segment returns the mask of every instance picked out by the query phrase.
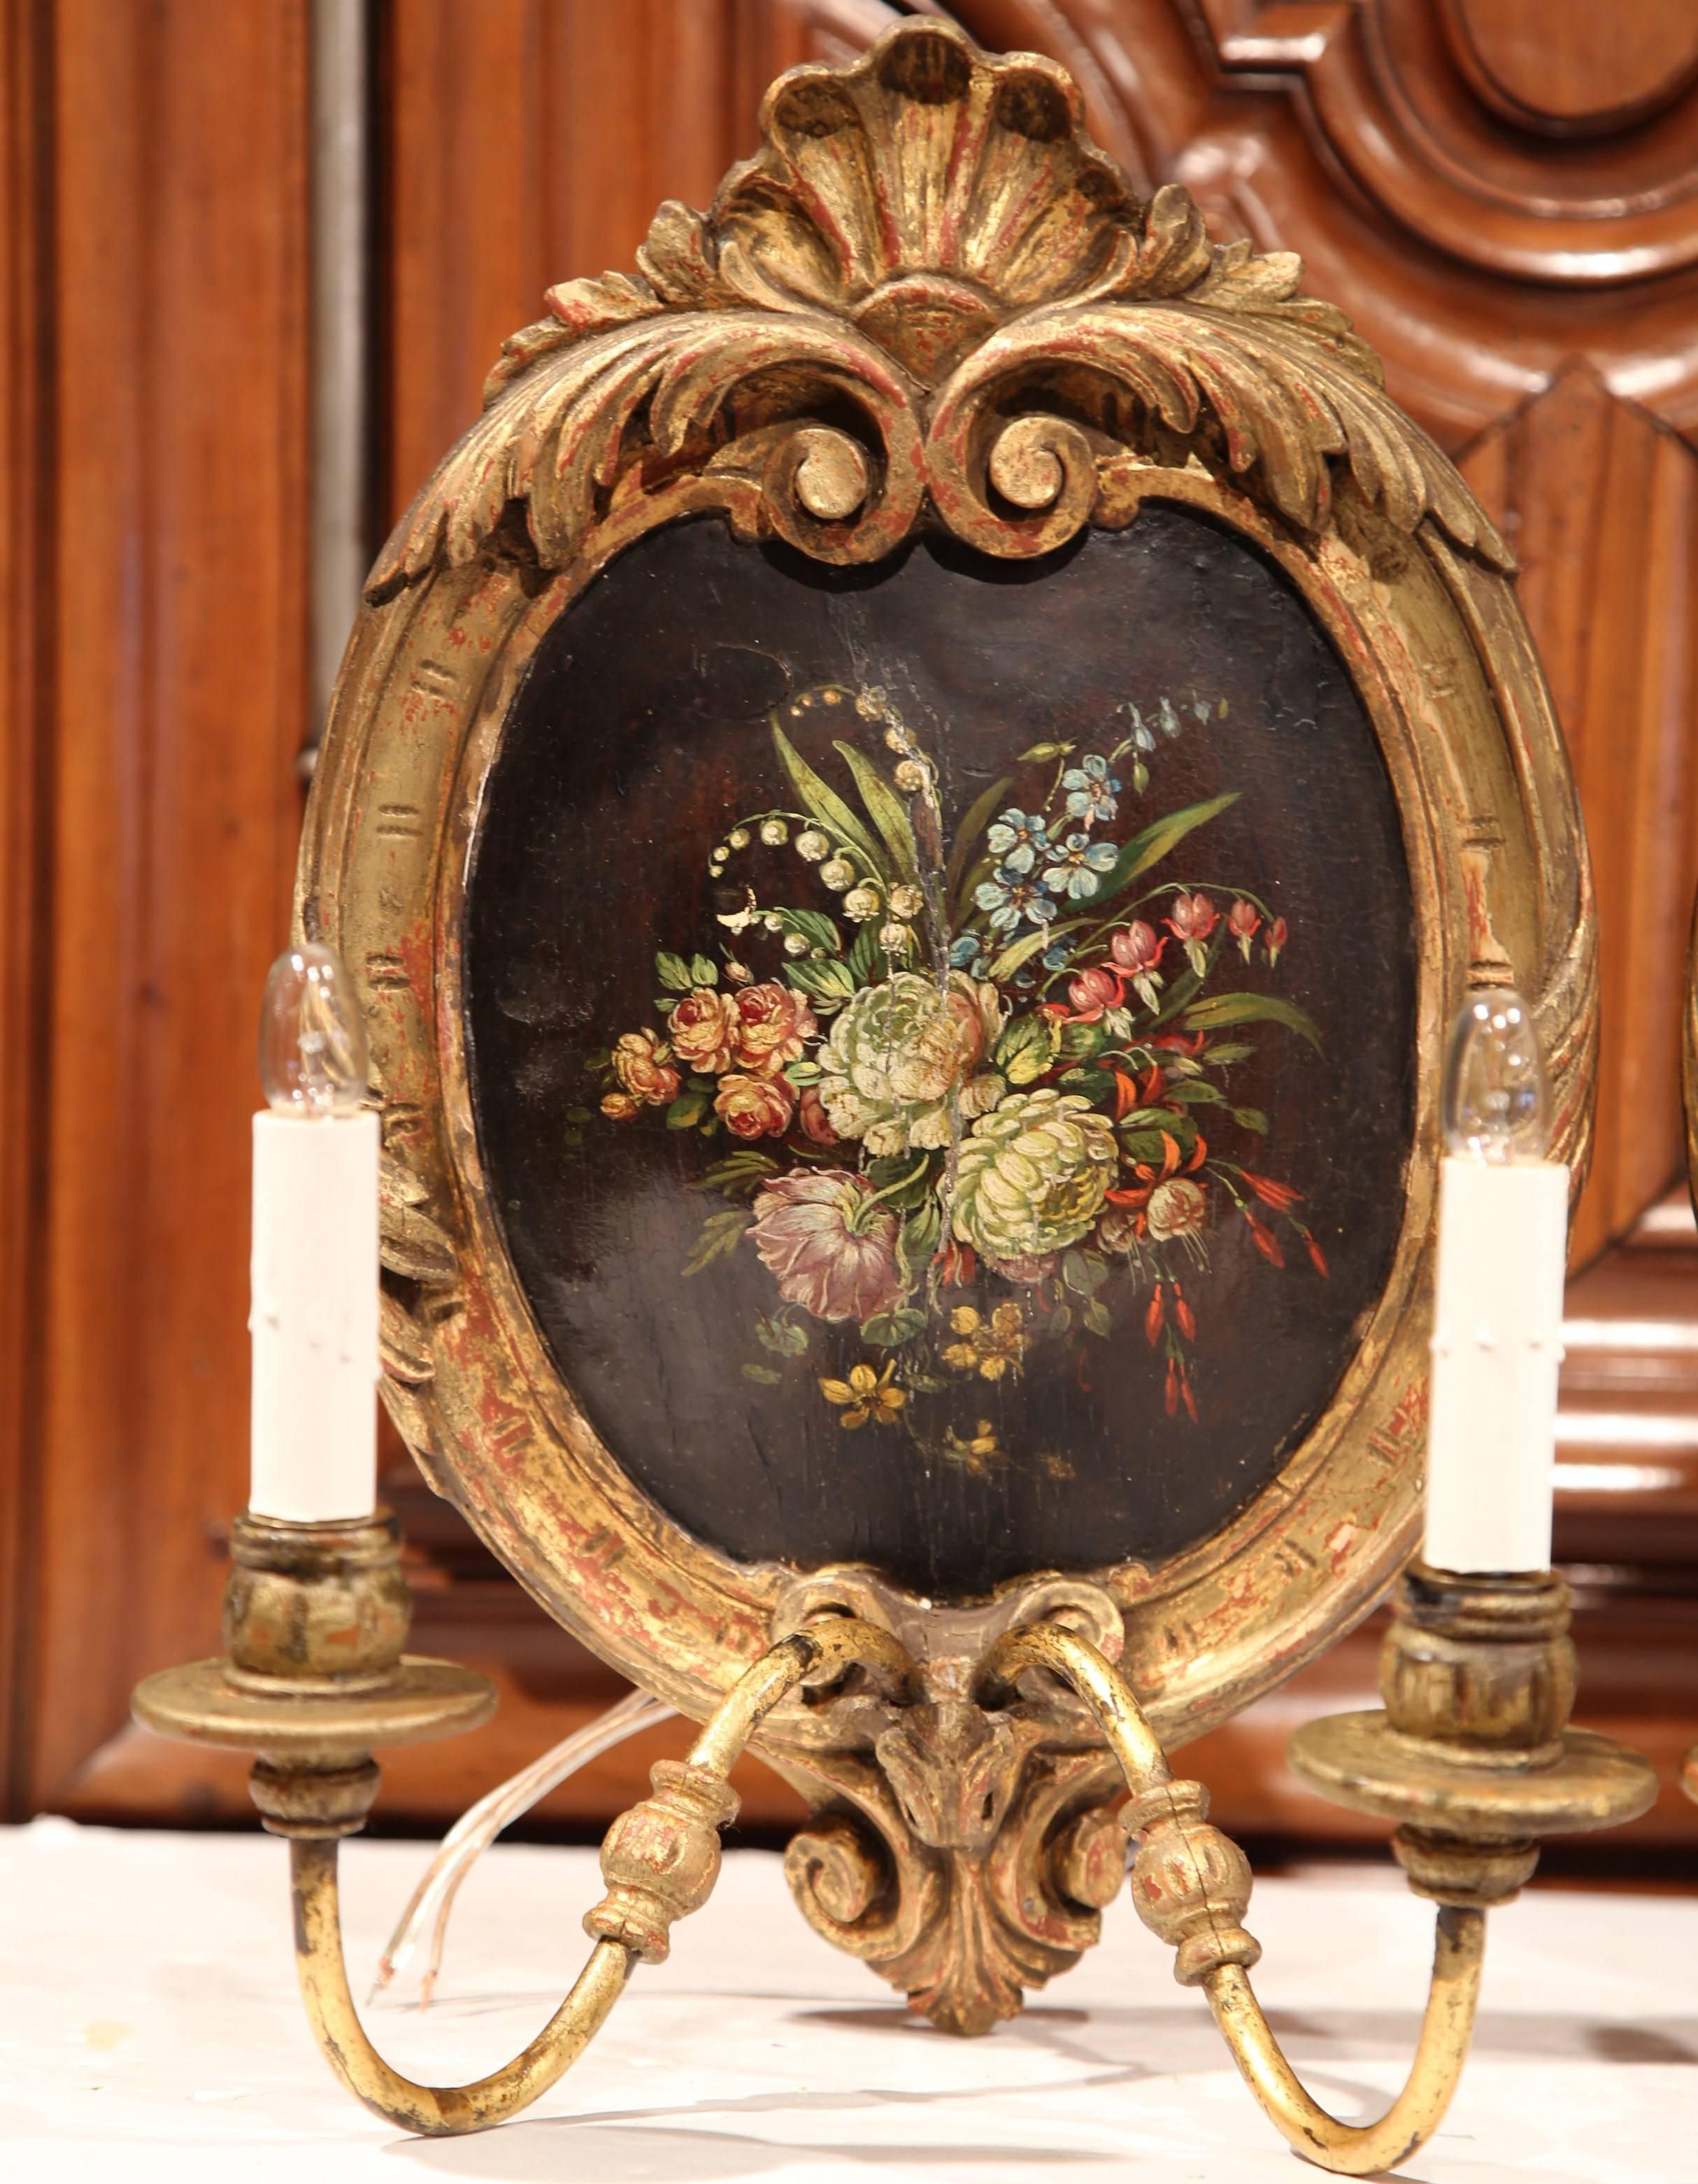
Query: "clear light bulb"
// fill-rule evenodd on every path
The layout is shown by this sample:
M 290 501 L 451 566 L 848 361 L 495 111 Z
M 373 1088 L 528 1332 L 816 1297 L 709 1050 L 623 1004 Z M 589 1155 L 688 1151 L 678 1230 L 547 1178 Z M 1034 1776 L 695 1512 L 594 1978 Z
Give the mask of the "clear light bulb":
M 1472 992 L 1452 1028 L 1445 1072 L 1443 1118 L 1448 1150 L 1495 1164 L 1545 1157 L 1550 1128 L 1550 1097 L 1540 1044 L 1528 1007 L 1513 989 L 1498 988 Z
M 259 1053 L 259 1075 L 269 1105 L 274 1112 L 311 1120 L 356 1114 L 365 1103 L 368 1087 L 368 1054 L 363 1020 L 346 967 L 333 950 L 307 942 L 283 951 L 268 974 L 261 1013 Z

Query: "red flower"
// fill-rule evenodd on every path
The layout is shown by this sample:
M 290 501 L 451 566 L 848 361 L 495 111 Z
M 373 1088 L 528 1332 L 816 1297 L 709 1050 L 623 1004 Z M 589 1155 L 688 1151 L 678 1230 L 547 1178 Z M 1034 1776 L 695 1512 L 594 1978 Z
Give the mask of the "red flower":
M 809 1085 L 801 1093 L 797 1119 L 804 1134 L 815 1144 L 828 1147 L 840 1143 L 839 1135 L 832 1123 L 828 1112 L 816 1088 Z
M 732 1134 L 743 1139 L 782 1135 L 789 1127 L 795 1099 L 794 1089 L 783 1076 L 771 1078 L 734 1073 L 723 1076 L 713 1106 Z
M 1306 1232 L 1305 1241 L 1308 1253 L 1317 1270 L 1323 1279 L 1329 1279 L 1329 1271 L 1327 1260 L 1321 1248 L 1312 1237 Z
M 1192 1423 L 1195 1424 L 1198 1420 L 1198 1410 L 1188 1373 L 1182 1365 L 1179 1374 L 1180 1390 L 1186 1411 Z
M 1167 942 L 1159 937 L 1151 925 L 1142 920 L 1134 920 L 1126 928 L 1113 933 L 1110 942 L 1110 953 L 1116 965 L 1130 975 L 1156 970 Z
M 1289 1185 L 1248 1171 L 1241 1171 L 1241 1178 L 1261 1201 L 1278 1212 L 1287 1212 L 1294 1204 L 1300 1202 L 1303 1195 Z
M 1286 946 L 1289 937 L 1289 928 L 1284 916 L 1276 917 L 1267 931 L 1266 942 L 1271 963 L 1277 964 L 1280 955 Z
M 1158 1339 L 1165 1321 L 1164 1292 L 1161 1284 L 1157 1283 L 1144 1317 L 1144 1326 L 1147 1341 L 1153 1346 Z
M 1219 915 L 1208 895 L 1200 893 L 1189 894 L 1181 892 L 1174 900 L 1172 913 L 1165 922 L 1181 944 L 1205 942 L 1219 922 Z
M 1176 1361 L 1170 1357 L 1167 1363 L 1164 1394 L 1164 1406 L 1167 1417 L 1174 1416 L 1177 1407 L 1179 1391 L 1178 1376 Z
M 774 1075 L 787 1064 L 802 1058 L 805 1041 L 819 1029 L 806 996 L 772 981 L 742 988 L 735 996 L 735 1052 L 738 1063 L 745 1071 L 761 1075 Z
M 1276 1235 L 1247 1207 L 1243 1209 L 1256 1248 L 1268 1262 L 1277 1268 L 1283 1268 L 1285 1262 Z
M 1261 922 L 1259 914 L 1250 902 L 1241 898 L 1234 900 L 1228 918 L 1228 931 L 1238 941 L 1244 961 L 1248 963 L 1250 958 L 1251 942 Z
M 1184 1299 L 1180 1287 L 1175 1284 L 1176 1318 L 1182 1334 L 1188 1340 L 1194 1340 L 1197 1332 L 1195 1318 L 1189 1301 Z
M 977 1257 L 972 1247 L 949 1238 L 934 1256 L 933 1264 L 939 1268 L 939 1282 L 945 1286 L 965 1286 L 974 1279 L 977 1268 Z
M 1113 972 L 1103 967 L 1087 967 L 1069 983 L 1068 991 L 1075 1020 L 1088 1023 L 1099 1020 L 1106 1010 L 1120 1006 L 1124 996 L 1122 983 Z

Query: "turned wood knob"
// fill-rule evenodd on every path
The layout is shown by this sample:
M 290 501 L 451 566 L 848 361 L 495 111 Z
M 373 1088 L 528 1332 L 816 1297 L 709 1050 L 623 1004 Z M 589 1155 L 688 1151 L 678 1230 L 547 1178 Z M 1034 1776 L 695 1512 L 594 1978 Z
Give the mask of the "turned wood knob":
M 1235 1842 L 1206 1820 L 1207 1791 L 1195 1780 L 1178 1780 L 1151 1787 L 1133 1798 L 1122 1816 L 1125 1829 L 1142 1835 L 1132 1869 L 1130 1890 L 1138 1914 L 1149 1929 L 1176 1949 L 1175 1977 L 1182 1985 L 1196 1986 L 1224 1964 L 1250 1968 L 1261 1958 L 1261 1945 L 1241 1925 L 1251 1893 L 1252 1878 L 1248 1861 Z
M 650 1770 L 654 1795 L 615 1819 L 602 1846 L 601 1865 L 610 1893 L 584 1917 L 584 1929 L 593 1938 L 615 1941 L 649 1964 L 664 1963 L 670 1952 L 670 1925 L 705 1904 L 718 1876 L 721 1862 L 720 1826 L 734 1819 L 740 1801 L 722 1779 L 710 1769 L 665 1759 Z

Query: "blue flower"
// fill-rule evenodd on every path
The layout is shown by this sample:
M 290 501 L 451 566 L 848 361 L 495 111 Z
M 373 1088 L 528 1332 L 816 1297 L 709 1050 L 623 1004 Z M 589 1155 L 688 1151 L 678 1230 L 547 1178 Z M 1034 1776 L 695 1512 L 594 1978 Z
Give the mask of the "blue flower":
M 1044 884 L 1052 890 L 1072 899 L 1089 898 L 1098 893 L 1100 876 L 1112 868 L 1117 854 L 1112 843 L 1093 844 L 1083 832 L 1069 834 L 1062 849 L 1050 852 L 1057 860 L 1044 872 Z
M 1100 755 L 1087 755 L 1080 766 L 1066 770 L 1062 777 L 1062 787 L 1069 792 L 1066 807 L 1068 817 L 1090 823 L 1113 821 L 1118 809 L 1115 800 L 1122 786 L 1118 779 L 1108 776 L 1108 761 Z
M 1044 820 L 1040 816 L 1027 814 L 1011 807 L 990 826 L 985 839 L 990 853 L 1001 859 L 1005 867 L 1019 873 L 1030 873 L 1038 857 L 1050 852 Z
M 1136 750 L 1144 753 L 1153 752 L 1155 748 L 1155 738 L 1153 732 L 1144 722 L 1138 709 L 1134 705 L 1128 709 L 1133 725 L 1131 740 Z
M 1039 881 L 1005 863 L 992 879 L 981 883 L 975 892 L 978 906 L 988 912 L 992 928 L 1010 931 L 1023 919 L 1039 928 L 1055 919 L 1057 907 Z
M 980 937 L 971 933 L 959 935 L 952 944 L 949 952 L 949 961 L 952 967 L 966 970 L 974 979 L 981 978 L 987 965 Z
M 1066 968 L 1072 958 L 1071 943 L 1059 941 L 1046 950 L 1043 958 L 1043 967 L 1054 973 Z

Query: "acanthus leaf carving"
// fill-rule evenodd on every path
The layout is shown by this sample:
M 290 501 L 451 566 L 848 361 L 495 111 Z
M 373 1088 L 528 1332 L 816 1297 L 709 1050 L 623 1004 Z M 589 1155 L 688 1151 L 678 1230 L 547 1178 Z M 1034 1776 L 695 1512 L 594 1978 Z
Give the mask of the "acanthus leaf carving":
M 762 151 L 730 173 L 708 215 L 671 202 L 657 214 L 632 275 L 612 273 L 550 290 L 551 317 L 511 337 L 485 392 L 489 405 L 402 520 L 370 578 L 374 596 L 476 557 L 522 504 L 535 555 L 547 569 L 565 565 L 595 524 L 637 494 L 690 513 L 718 504 L 743 527 L 775 533 L 825 561 L 866 562 L 888 552 L 933 510 L 957 535 L 993 554 L 1049 551 L 1089 520 L 1100 465 L 1163 436 L 1308 534 L 1328 526 L 1339 472 L 1406 533 L 1428 520 L 1494 569 L 1512 566 L 1507 549 L 1446 458 L 1384 395 L 1378 363 L 1339 309 L 1301 295 L 1297 258 L 1211 243 L 1188 193 L 1169 184 L 1146 203 L 1084 131 L 1077 90 L 1052 63 L 981 55 L 950 25 L 899 25 L 852 67 L 792 70 L 768 96 Z M 787 457 L 786 434 L 817 436 Z

